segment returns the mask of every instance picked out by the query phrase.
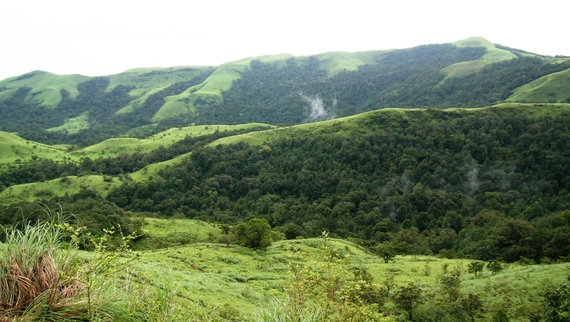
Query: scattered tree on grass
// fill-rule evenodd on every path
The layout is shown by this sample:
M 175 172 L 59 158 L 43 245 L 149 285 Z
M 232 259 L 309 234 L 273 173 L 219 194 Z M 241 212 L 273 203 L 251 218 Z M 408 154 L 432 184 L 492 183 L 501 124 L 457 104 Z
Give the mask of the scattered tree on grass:
M 414 311 L 420 303 L 422 299 L 422 289 L 414 283 L 411 283 L 406 286 L 401 288 L 394 296 L 394 301 L 397 307 L 405 311 L 407 314 L 410 321 L 413 321 Z
M 396 255 L 396 251 L 392 245 L 387 243 L 383 243 L 376 246 L 372 248 L 373 253 L 383 258 L 384 262 L 387 263 L 391 260 L 393 260 Z
M 450 303 L 455 301 L 459 298 L 460 294 L 459 290 L 460 282 L 461 282 L 459 276 L 453 275 L 444 275 L 440 277 L 440 286 L 443 294 L 447 299 Z
M 502 264 L 498 261 L 494 261 L 489 261 L 486 266 L 487 266 L 487 269 L 492 272 L 493 275 L 495 275 L 499 272 L 503 270 L 503 268 Z
M 480 277 L 482 273 L 485 264 L 486 263 L 477 261 L 475 262 L 471 262 L 468 266 L 468 271 L 469 273 L 473 273 L 476 277 Z
M 468 294 L 468 295 L 460 300 L 460 303 L 462 307 L 466 314 L 470 317 L 472 322 L 474 322 L 476 318 L 483 309 L 483 303 L 477 294 Z
M 246 223 L 241 223 L 235 226 L 234 231 L 235 237 L 239 243 L 256 250 L 261 248 L 264 249 L 271 244 L 272 240 L 272 230 L 270 225 L 267 220 L 258 218 L 254 218 Z

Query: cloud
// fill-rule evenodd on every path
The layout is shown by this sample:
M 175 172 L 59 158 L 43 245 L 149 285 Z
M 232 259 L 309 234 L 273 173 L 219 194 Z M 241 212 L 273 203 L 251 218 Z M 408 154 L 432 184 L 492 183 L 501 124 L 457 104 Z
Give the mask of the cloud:
M 308 117 L 307 122 L 318 120 L 322 120 L 334 118 L 334 115 L 329 113 L 325 108 L 323 101 L 317 93 L 312 97 L 304 95 L 302 92 L 298 94 L 310 105 L 310 112 Z M 336 98 L 333 98 L 333 107 L 335 107 L 337 102 Z

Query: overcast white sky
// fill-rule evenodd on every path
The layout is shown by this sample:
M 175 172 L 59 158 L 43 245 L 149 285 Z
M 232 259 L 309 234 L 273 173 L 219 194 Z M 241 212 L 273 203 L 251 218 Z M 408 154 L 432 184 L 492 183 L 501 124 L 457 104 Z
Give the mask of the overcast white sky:
M 482 36 L 492 42 L 545 55 L 570 55 L 567 15 L 570 4 L 565 0 L 520 1 L 506 0 L 455 1 L 439 0 L 426 1 L 412 0 L 371 1 L 359 0 L 342 1 L 286 0 L 214 0 L 186 1 L 166 0 L 156 1 L 106 0 L 88 1 L 66 0 L 8 0 L 0 5 L 0 80 L 35 70 L 43 70 L 59 74 L 108 75 L 139 67 L 165 67 L 187 65 L 217 65 L 246 57 L 285 53 L 296 55 L 309 55 L 332 51 L 361 51 L 411 47 L 424 44 L 451 42 L 473 36 Z

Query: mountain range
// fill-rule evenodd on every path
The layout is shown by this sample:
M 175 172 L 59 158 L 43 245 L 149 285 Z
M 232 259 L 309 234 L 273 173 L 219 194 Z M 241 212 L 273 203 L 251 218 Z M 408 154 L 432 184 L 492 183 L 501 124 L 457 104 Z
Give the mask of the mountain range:
M 414 108 L 480 107 L 505 102 L 544 103 L 570 103 L 570 57 L 547 57 L 495 44 L 479 37 L 472 37 L 455 43 L 424 45 L 407 49 L 370 51 L 353 53 L 335 52 L 303 57 L 285 55 L 253 57 L 217 66 L 194 66 L 132 69 L 119 74 L 100 77 L 90 77 L 79 75 L 57 75 L 43 71 L 35 71 L 0 81 L 0 130 L 15 133 L 24 138 L 44 143 L 59 144 L 91 145 L 111 137 L 145 137 L 173 127 L 194 124 L 238 124 L 256 122 L 277 125 L 290 125 L 336 118 L 389 107 Z

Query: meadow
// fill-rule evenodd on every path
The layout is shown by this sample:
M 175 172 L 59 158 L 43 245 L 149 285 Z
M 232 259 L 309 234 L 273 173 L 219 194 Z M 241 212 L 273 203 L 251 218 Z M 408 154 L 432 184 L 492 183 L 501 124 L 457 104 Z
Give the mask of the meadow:
M 423 301 L 417 308 L 417 315 L 429 315 L 434 306 L 443 306 L 445 295 L 442 289 L 442 277 L 454 272 L 460 279 L 459 293 L 461 297 L 471 294 L 478 294 L 483 304 L 483 310 L 477 320 L 491 320 L 498 311 L 506 313 L 511 321 L 528 321 L 528 317 L 540 310 L 541 292 L 565 281 L 570 267 L 569 263 L 554 263 L 546 265 L 531 265 L 524 263 L 503 264 L 503 270 L 495 274 L 486 269 L 478 276 L 467 271 L 472 259 L 450 259 L 432 256 L 397 255 L 387 263 L 366 249 L 347 240 L 322 238 L 314 238 L 276 241 L 264 251 L 221 242 L 225 236 L 221 226 L 195 220 L 175 219 L 142 218 L 145 238 L 133 245 L 140 248 L 141 257 L 128 268 L 142 281 L 152 280 L 155 285 L 166 285 L 175 290 L 175 300 L 184 306 L 199 302 L 212 309 L 212 316 L 231 313 L 237 321 L 259 320 L 264 310 L 286 301 L 288 294 L 284 289 L 292 282 L 294 267 L 308 267 L 317 272 L 327 274 L 327 252 L 334 251 L 339 259 L 333 263 L 333 269 L 341 273 L 343 284 L 348 284 L 360 272 L 367 272 L 382 292 L 391 288 L 381 311 L 384 316 L 399 320 L 404 317 L 393 301 L 395 294 L 409 283 L 413 283 L 422 289 Z

